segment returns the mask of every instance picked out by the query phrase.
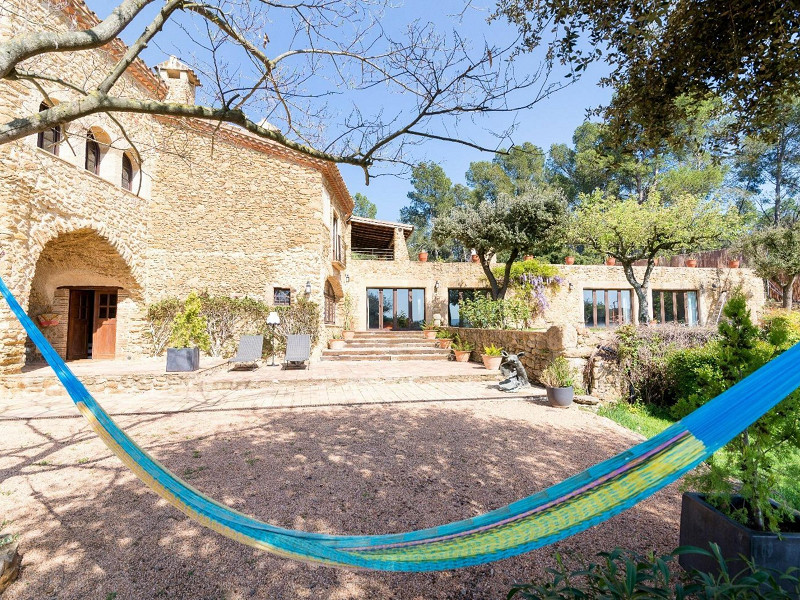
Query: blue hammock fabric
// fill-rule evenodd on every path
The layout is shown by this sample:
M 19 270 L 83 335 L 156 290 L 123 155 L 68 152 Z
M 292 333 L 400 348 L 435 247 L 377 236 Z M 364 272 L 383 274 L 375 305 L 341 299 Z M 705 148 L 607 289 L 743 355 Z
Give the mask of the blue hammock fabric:
M 567 538 L 622 512 L 671 483 L 702 462 L 800 386 L 800 343 L 787 351 L 733 387 L 655 437 L 543 491 L 480 516 L 427 529 L 395 534 L 364 536 L 328 535 L 285 529 L 251 518 L 207 497 L 159 464 L 122 431 L 68 368 L 0 279 L 0 293 L 60 380 L 82 414 L 105 443 L 146 485 L 194 520 L 232 539 L 285 557 L 336 566 L 393 571 L 435 571 L 477 565 L 517 555 Z

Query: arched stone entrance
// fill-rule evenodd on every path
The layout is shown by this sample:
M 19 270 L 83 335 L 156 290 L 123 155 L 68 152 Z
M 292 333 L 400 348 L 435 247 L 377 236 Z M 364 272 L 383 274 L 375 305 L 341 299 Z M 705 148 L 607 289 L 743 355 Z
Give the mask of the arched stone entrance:
M 67 360 L 92 358 L 97 359 L 109 359 L 140 355 L 143 344 L 144 306 L 141 288 L 123 257 L 105 238 L 92 229 L 81 229 L 61 234 L 47 243 L 39 255 L 30 289 L 28 312 L 60 355 Z M 26 363 L 38 362 L 42 358 L 29 338 L 26 342 Z

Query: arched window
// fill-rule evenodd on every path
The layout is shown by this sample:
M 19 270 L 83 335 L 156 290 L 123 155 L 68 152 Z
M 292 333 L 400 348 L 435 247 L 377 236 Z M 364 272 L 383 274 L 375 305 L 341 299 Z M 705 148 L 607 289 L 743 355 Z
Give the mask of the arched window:
M 327 324 L 335 324 L 336 318 L 336 298 L 332 284 L 327 280 L 324 287 L 324 322 Z
M 86 148 L 85 169 L 90 172 L 99 175 L 100 159 L 100 147 L 94 135 L 90 130 L 87 133 Z
M 133 183 L 133 165 L 128 155 L 123 153 L 122 158 L 121 188 L 122 187 L 127 190 L 131 191 Z
M 61 138 L 61 127 L 57 126 L 40 132 L 38 133 L 37 144 L 38 147 L 57 156 L 59 153 L 59 146 Z M 39 112 L 42 112 L 51 108 L 51 107 L 43 101 L 40 105 Z

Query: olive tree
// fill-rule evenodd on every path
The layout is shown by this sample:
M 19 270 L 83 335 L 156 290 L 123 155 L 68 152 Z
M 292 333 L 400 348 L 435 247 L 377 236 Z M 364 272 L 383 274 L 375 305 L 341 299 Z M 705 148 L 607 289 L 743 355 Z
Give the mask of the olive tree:
M 496 300 L 504 298 L 508 285 L 512 265 L 520 255 L 539 252 L 548 248 L 563 233 L 567 214 L 567 203 L 562 191 L 550 187 L 532 187 L 516 195 L 501 195 L 494 201 L 485 198 L 475 205 L 466 205 L 454 208 L 449 214 L 439 217 L 433 223 L 433 239 L 440 244 L 455 240 L 466 248 L 471 248 L 476 251 L 485 274 L 490 284 L 492 298 Z M 508 253 L 502 281 L 498 282 L 489 263 L 499 253 Z
M 645 202 L 638 202 L 635 198 L 619 199 L 598 191 L 584 199 L 573 215 L 570 228 L 570 237 L 573 243 L 585 244 L 601 253 L 615 258 L 623 268 L 626 278 L 633 288 L 639 301 L 639 322 L 649 323 L 649 303 L 646 292 L 657 257 L 679 252 L 688 252 L 714 248 L 733 238 L 739 227 L 739 217 L 714 200 L 704 200 L 691 195 L 685 195 L 674 198 L 668 203 L 663 203 L 658 193 L 652 193 Z M 640 277 L 634 269 L 634 262 L 645 261 L 644 270 Z
M 783 308 L 792 309 L 794 283 L 800 275 L 800 224 L 795 223 L 789 226 L 771 228 L 757 231 L 745 239 L 743 246 L 744 252 L 753 263 L 757 274 L 765 279 L 776 281 L 781 287 L 783 294 Z

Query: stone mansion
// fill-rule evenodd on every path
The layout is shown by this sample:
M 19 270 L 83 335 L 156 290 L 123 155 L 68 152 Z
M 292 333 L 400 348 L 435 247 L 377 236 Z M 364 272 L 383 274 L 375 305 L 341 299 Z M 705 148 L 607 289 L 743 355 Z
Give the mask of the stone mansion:
M 446 324 L 458 325 L 458 297 L 488 286 L 479 264 L 420 262 L 409 258 L 405 242 L 411 226 L 353 216 L 353 201 L 336 165 L 305 156 L 234 127 L 199 121 L 128 114 L 110 117 L 100 114 L 0 147 L 0 275 L 65 359 L 124 359 L 147 354 L 145 311 L 149 304 L 169 296 L 184 297 L 193 290 L 233 296 L 246 295 L 269 303 L 286 304 L 302 296 L 324 307 L 322 328 L 327 331 L 341 329 L 341 299 L 348 291 L 355 300 L 356 328 L 411 327 L 438 314 Z M 659 307 L 655 319 L 693 325 L 717 319 L 722 293 L 742 284 L 757 312 L 764 303 L 762 282 L 747 269 L 655 268 L 650 290 Z M 562 266 L 566 283 L 552 300 L 545 322 L 602 328 L 635 319 L 637 301 L 619 266 Z M 135 97 L 193 102 L 199 79 L 189 67 L 172 56 L 152 69 L 137 61 L 118 84 Z M 0 83 L 0 118 L 7 121 L 72 97 L 75 92 L 52 85 L 46 98 L 31 84 L 20 81 Z M 14 371 L 33 358 L 33 350 L 6 305 L 0 301 L 0 371 Z M 91 27 L 98 19 L 80 0 L 69 0 L 55 13 L 30 0 L 10 0 L 53 28 Z M 56 54 L 38 58 L 38 70 L 92 77 L 91 63 L 106 68 L 116 61 L 121 42 L 107 48 L 82 52 L 86 65 Z M 0 36 L 7 38 L 26 29 L 30 22 L 5 14 L 0 15 Z

